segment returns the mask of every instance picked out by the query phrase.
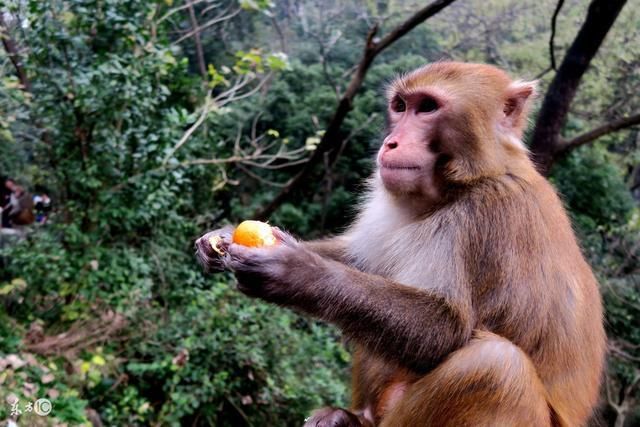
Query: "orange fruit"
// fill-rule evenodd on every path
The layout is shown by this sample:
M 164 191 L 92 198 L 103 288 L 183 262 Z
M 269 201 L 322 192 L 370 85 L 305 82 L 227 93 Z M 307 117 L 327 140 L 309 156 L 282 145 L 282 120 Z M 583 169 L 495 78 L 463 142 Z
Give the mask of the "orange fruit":
M 276 244 L 276 239 L 272 232 L 271 227 L 266 223 L 258 221 L 247 220 L 239 224 L 234 231 L 232 239 L 234 243 L 246 246 L 253 247 L 270 246 Z

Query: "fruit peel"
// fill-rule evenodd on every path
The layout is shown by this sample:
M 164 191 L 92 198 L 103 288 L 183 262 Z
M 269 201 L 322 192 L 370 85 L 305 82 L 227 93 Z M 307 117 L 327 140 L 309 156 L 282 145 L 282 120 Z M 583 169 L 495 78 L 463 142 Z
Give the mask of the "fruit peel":
M 276 244 L 277 240 L 273 234 L 270 224 L 258 221 L 248 220 L 239 224 L 234 231 L 232 239 L 234 243 L 250 247 L 256 247 L 271 246 Z

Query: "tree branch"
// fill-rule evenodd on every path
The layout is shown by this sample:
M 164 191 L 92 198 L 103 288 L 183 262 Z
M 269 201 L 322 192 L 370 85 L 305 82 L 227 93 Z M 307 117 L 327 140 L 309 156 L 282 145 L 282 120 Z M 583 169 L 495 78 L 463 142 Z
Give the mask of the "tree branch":
M 22 62 L 21 57 L 18 51 L 17 45 L 14 40 L 10 37 L 8 28 L 4 16 L 4 12 L 0 12 L 0 36 L 2 39 L 2 43 L 9 58 L 14 67 L 17 76 L 25 92 L 31 92 L 31 86 Z
M 170 17 L 174 14 L 182 10 L 189 8 L 189 7 L 202 2 L 203 0 L 194 0 L 178 7 L 171 9 L 165 14 L 156 21 L 156 24 L 159 24 Z
M 205 62 L 202 44 L 200 34 L 200 29 L 195 13 L 193 5 L 193 0 L 187 0 L 188 11 L 191 27 L 193 30 L 193 35 L 199 69 L 202 78 L 206 80 L 207 76 L 207 68 Z
M 368 33 L 363 53 L 357 68 L 344 92 L 320 142 L 310 158 L 299 173 L 295 175 L 270 203 L 260 210 L 254 213 L 253 218 L 266 219 L 286 201 L 291 194 L 302 187 L 312 173 L 315 166 L 322 160 L 325 153 L 340 146 L 341 142 L 340 128 L 352 106 L 353 98 L 362 85 L 367 72 L 376 56 L 396 41 L 418 25 L 436 14 L 455 0 L 436 0 L 420 10 L 393 30 L 378 42 L 373 40 L 378 30 L 377 24 L 373 26 Z
M 640 111 L 630 116 L 614 120 L 589 131 L 581 134 L 569 140 L 561 140 L 554 155 L 557 157 L 563 156 L 573 149 L 591 142 L 605 135 L 640 124 Z
M 530 149 L 539 170 L 543 175 L 547 174 L 556 158 L 558 147 L 561 143 L 561 131 L 582 78 L 624 5 L 627 0 L 592 0 L 587 13 L 587 17 L 567 52 L 545 95 L 531 139 Z
M 550 61 L 551 65 L 551 69 L 556 70 L 556 63 L 554 49 L 554 40 L 556 32 L 556 26 L 557 18 L 562 7 L 564 3 L 564 0 L 559 0 L 557 4 L 554 12 L 552 17 L 551 26 L 551 33 L 549 43 Z
M 196 29 L 190 31 L 171 43 L 173 46 L 180 43 L 188 38 L 192 37 L 196 32 L 200 32 L 214 25 L 231 19 L 240 13 L 243 9 L 239 8 L 229 14 L 225 14 L 226 10 L 214 18 L 201 25 Z
M 456 0 L 437 0 L 426 6 L 420 10 L 393 30 L 376 44 L 376 48 L 375 55 L 379 54 L 380 52 L 415 28 L 417 26 L 436 14 Z
M 189 139 L 191 136 L 199 127 L 205 120 L 207 116 L 211 111 L 214 106 L 211 97 L 211 93 L 208 93 L 205 98 L 205 102 L 202 108 L 202 111 L 196 121 L 188 128 L 175 146 L 169 151 L 165 157 L 162 162 L 162 166 L 166 166 L 173 157 L 176 151 L 180 149 Z

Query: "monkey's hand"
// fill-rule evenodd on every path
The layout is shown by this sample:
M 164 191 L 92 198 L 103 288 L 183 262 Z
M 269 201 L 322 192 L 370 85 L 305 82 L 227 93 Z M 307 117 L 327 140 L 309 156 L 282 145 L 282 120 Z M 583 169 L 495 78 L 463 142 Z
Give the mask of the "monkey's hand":
M 222 271 L 225 267 L 223 260 L 223 256 L 227 253 L 228 249 L 232 242 L 232 235 L 235 227 L 229 225 L 222 228 L 207 233 L 201 237 L 195 242 L 196 256 L 207 272 L 217 272 Z
M 324 268 L 327 261 L 307 248 L 290 235 L 274 227 L 272 231 L 278 242 L 274 245 L 256 248 L 233 244 L 229 245 L 228 252 L 224 259 L 225 266 L 235 273 L 238 283 L 238 289 L 249 296 L 258 297 L 271 302 L 286 305 L 297 305 L 295 300 L 305 298 L 307 285 L 305 278 L 310 275 L 323 274 L 319 272 Z

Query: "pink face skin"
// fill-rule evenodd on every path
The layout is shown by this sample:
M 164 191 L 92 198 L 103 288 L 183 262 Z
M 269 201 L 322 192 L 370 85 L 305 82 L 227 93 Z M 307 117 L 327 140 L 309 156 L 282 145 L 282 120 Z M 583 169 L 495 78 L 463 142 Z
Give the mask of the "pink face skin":
M 6 188 L 12 192 L 16 191 L 17 187 L 16 183 L 13 181 L 9 179 L 5 181 L 5 188 Z
M 437 152 L 437 123 L 442 115 L 446 108 L 446 102 L 444 98 L 430 91 L 422 91 L 406 94 L 395 94 L 389 104 L 389 116 L 391 128 L 391 132 L 384 140 L 377 157 L 377 161 L 380 177 L 387 191 L 395 195 L 417 195 L 427 201 L 437 201 L 440 197 L 438 177 L 436 173 L 437 163 L 442 154 Z

